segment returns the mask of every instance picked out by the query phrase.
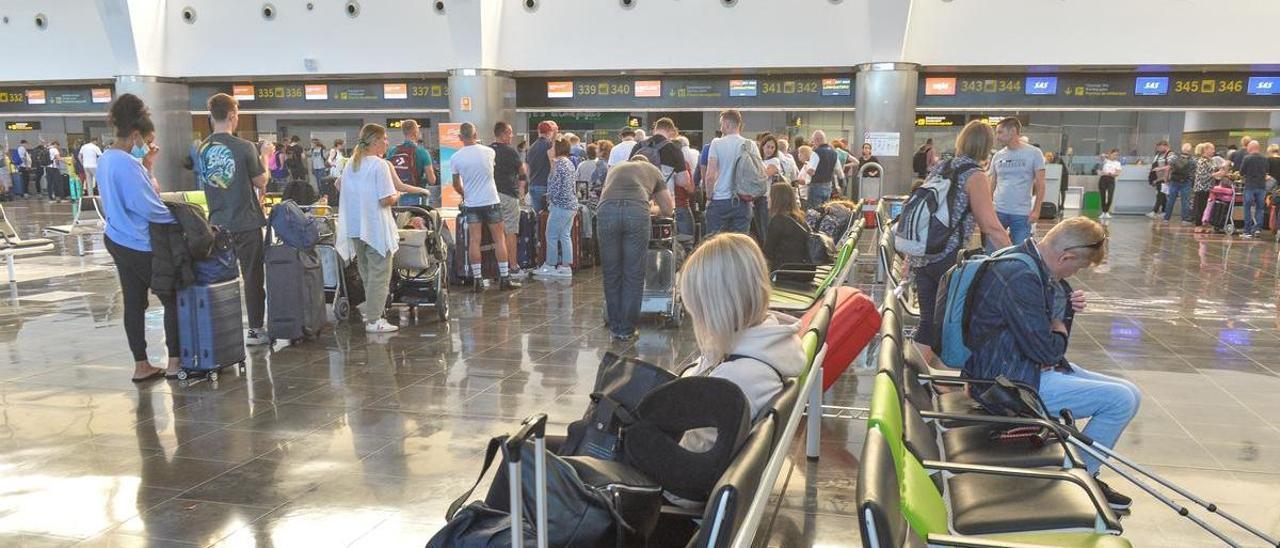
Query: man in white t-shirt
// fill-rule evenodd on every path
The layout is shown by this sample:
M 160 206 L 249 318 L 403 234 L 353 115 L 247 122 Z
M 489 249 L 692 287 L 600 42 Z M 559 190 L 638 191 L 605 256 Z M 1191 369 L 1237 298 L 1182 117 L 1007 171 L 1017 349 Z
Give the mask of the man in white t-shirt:
M 82 146 L 79 151 L 80 160 L 85 172 L 85 181 L 83 181 L 84 189 L 83 196 L 92 196 L 96 185 L 96 174 L 98 158 L 102 154 L 102 150 L 98 145 L 99 138 L 95 136 Z
M 751 200 L 743 200 L 733 192 L 733 171 L 735 163 L 741 154 L 743 144 L 750 141 L 741 136 L 742 116 L 735 108 L 721 112 L 719 119 L 723 136 L 713 140 L 709 148 L 709 157 L 704 186 L 709 200 L 705 213 L 706 233 L 708 237 L 719 232 L 736 232 L 745 234 L 749 233 L 753 207 Z
M 624 128 L 620 133 L 621 141 L 612 148 L 608 159 L 607 166 L 612 167 L 629 159 L 636 144 L 636 131 L 631 128 Z
M 493 148 L 477 143 L 476 127 L 470 123 L 462 123 L 459 129 L 459 136 L 465 146 L 455 152 L 449 161 L 453 174 L 452 187 L 462 196 L 461 217 L 467 225 L 468 255 L 473 287 L 476 292 L 483 292 L 482 257 L 481 249 L 482 228 L 487 226 L 494 245 L 501 289 L 515 289 L 520 287 L 520 283 L 510 278 L 503 213 L 494 175 L 496 153 Z

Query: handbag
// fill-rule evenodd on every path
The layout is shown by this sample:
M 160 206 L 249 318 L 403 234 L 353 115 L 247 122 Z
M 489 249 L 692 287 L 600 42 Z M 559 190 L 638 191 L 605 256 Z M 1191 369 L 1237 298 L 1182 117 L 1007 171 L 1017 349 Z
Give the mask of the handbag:
M 835 253 L 835 245 L 833 239 L 829 236 L 820 232 L 810 232 L 807 241 L 810 262 L 815 265 L 830 264 L 834 262 Z
M 558 454 L 565 456 L 590 456 L 605 460 L 620 460 L 622 429 L 635 422 L 635 411 L 644 397 L 655 389 L 675 379 L 676 374 L 657 366 L 634 358 L 623 358 L 609 351 L 602 359 L 591 395 L 591 401 L 582 419 L 569 423 L 567 436 Z

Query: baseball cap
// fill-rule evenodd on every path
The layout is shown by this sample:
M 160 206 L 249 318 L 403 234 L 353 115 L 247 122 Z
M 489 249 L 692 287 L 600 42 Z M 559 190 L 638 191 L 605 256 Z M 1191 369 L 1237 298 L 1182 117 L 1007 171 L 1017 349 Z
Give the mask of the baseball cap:
M 558 129 L 558 125 L 554 121 L 546 120 L 548 121 L 543 121 L 538 124 L 537 129 L 538 133 L 548 133 L 556 131 Z

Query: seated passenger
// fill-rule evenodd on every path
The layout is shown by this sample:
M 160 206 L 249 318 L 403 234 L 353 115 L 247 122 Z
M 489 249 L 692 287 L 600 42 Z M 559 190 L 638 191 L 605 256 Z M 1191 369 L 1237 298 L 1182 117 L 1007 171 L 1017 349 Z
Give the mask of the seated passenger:
M 840 198 L 830 200 L 824 204 L 812 205 L 806 214 L 806 221 L 811 231 L 823 233 L 827 235 L 837 242 L 843 237 L 849 226 L 849 222 L 857 212 L 857 203 L 847 199 Z
M 770 219 L 764 252 L 770 271 L 778 270 L 783 264 L 807 264 L 811 262 L 808 246 L 810 231 L 805 222 L 805 217 L 799 206 L 796 193 L 790 183 L 781 182 L 771 185 L 769 196 Z
M 704 375 L 727 379 L 741 388 L 749 401 L 753 421 L 761 418 L 762 412 L 783 389 L 783 379 L 798 376 L 804 367 L 805 357 L 797 332 L 798 326 L 795 318 L 769 310 L 771 286 L 763 255 L 752 237 L 735 233 L 721 233 L 704 242 L 686 259 L 680 274 L 679 287 L 701 354 L 697 362 L 683 372 L 682 376 Z M 705 451 L 714 445 L 716 433 L 703 430 L 692 430 L 685 434 L 680 445 L 692 451 Z
M 1107 447 L 1112 447 L 1137 411 L 1141 397 L 1138 388 L 1129 381 L 1089 371 L 1065 359 L 1071 317 L 1085 308 L 1086 298 L 1082 291 L 1073 291 L 1065 280 L 1084 268 L 1100 264 L 1105 256 L 1106 233 L 1101 224 L 1084 217 L 1075 217 L 1058 224 L 1039 242 L 1029 239 L 1009 251 L 1029 255 L 1039 267 L 1039 272 L 1032 272 L 1022 261 L 999 261 L 991 264 L 986 275 L 975 282 L 969 328 L 973 340 L 985 342 L 976 346 L 964 369 L 965 377 L 988 380 L 1001 376 L 1036 387 L 1049 412 L 1055 415 L 1068 408 L 1077 419 L 1089 418 L 1083 433 Z M 1099 481 L 1111 506 L 1122 509 L 1128 507 L 1131 501 Z M 1083 455 L 1088 471 L 1096 476 L 1102 464 L 1090 455 Z

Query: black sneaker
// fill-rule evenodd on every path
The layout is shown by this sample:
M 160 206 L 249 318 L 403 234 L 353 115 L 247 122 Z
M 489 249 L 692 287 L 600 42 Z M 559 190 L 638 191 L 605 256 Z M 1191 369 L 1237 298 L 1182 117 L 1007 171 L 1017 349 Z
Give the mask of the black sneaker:
M 518 281 L 514 280 L 508 276 L 509 277 L 501 277 L 500 279 L 499 286 L 500 290 L 512 290 L 521 288 L 522 284 Z
M 1131 498 L 1114 490 L 1106 483 L 1095 478 L 1097 483 L 1107 500 L 1110 507 L 1115 510 L 1126 510 L 1130 508 L 1132 504 Z
M 484 290 L 484 283 L 483 278 L 477 277 L 472 280 L 472 288 L 473 292 L 478 293 L 482 293 Z

